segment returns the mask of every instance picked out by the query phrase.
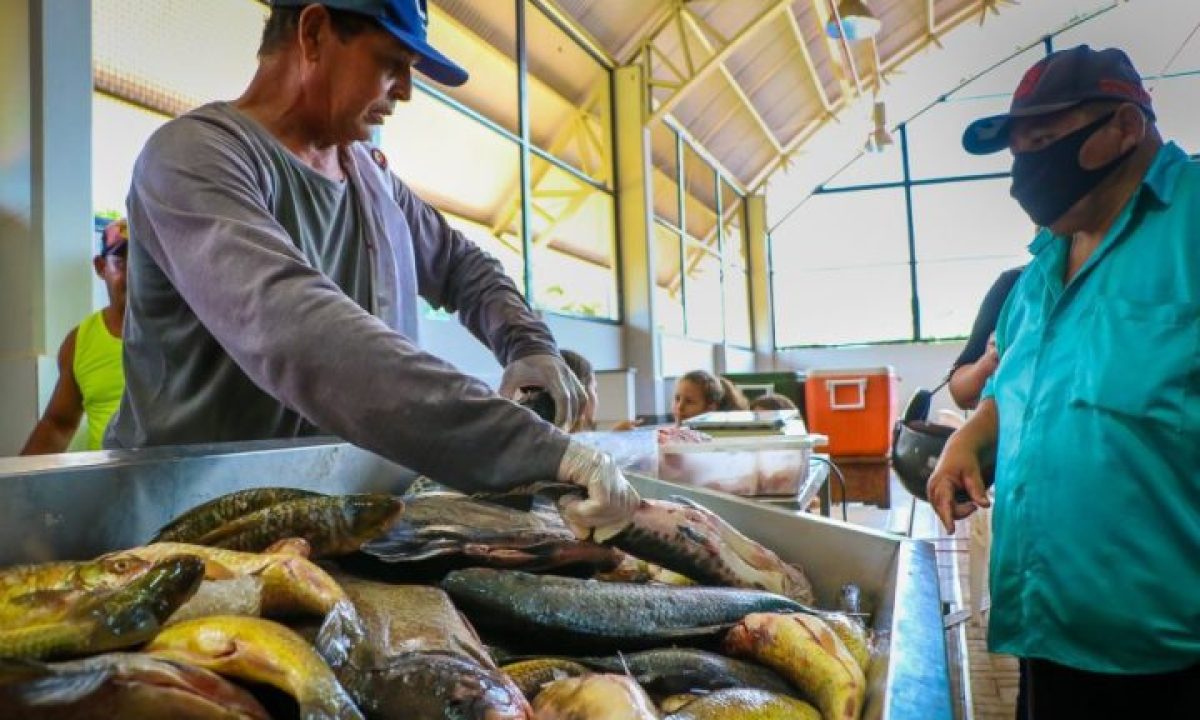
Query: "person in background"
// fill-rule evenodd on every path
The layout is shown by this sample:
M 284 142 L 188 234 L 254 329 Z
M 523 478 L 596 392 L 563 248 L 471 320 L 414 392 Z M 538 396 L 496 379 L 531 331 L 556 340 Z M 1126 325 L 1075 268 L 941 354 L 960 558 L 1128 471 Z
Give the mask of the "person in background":
M 567 349 L 560 349 L 564 361 L 586 390 L 586 396 L 577 420 L 570 432 L 584 432 L 596 430 L 595 416 L 598 405 L 597 381 L 592 363 L 577 352 Z
M 611 457 L 574 441 L 560 429 L 573 427 L 586 393 L 562 359 L 554 339 L 495 258 L 483 252 L 394 174 L 384 153 L 366 143 L 400 104 L 412 99 L 414 69 L 449 87 L 465 84 L 468 73 L 429 44 L 426 0 L 271 0 L 254 76 L 239 99 L 201 106 L 165 124 L 150 138 L 136 162 L 128 202 L 131 236 L 124 395 L 104 441 L 107 447 L 124 448 L 333 435 L 466 492 L 497 491 L 551 478 L 586 490 L 563 514 L 573 530 L 617 523 L 631 516 L 640 500 Z M 489 350 L 504 369 L 499 392 L 419 348 L 419 298 L 450 312 Z M 534 387 L 550 394 L 556 413 L 553 425 L 512 401 Z M 439 142 L 436 127 L 412 142 Z
M 995 281 L 985 296 L 974 322 L 971 333 L 963 350 L 951 368 L 948 385 L 950 393 L 956 405 L 963 410 L 970 410 L 976 407 L 985 384 L 995 371 L 999 360 L 994 340 L 994 333 L 1001 310 L 1024 267 L 1017 267 L 1005 271 Z
M 1200 402 L 1196 402 L 1200 318 L 1200 167 L 1176 144 L 1163 142 L 1149 94 L 1125 52 L 1080 46 L 1050 54 L 1026 72 L 1005 115 L 977 120 L 964 132 L 964 147 L 976 155 L 1008 149 L 1013 153 L 1012 195 L 1040 229 L 1030 247 L 1033 258 L 1013 289 L 996 326 L 999 365 L 973 415 L 948 441 L 928 484 L 928 497 L 949 533 L 957 520 L 991 504 L 981 478 L 982 460 L 996 457 L 988 649 L 1026 659 L 1028 675 L 1026 711 L 1031 720 L 1066 718 L 1195 718 L 1200 702 L 1200 561 Z M 967 491 L 969 503 L 954 500 L 958 490 Z
M 798 410 L 796 404 L 789 398 L 783 395 L 771 392 L 773 393 L 766 393 L 756 398 L 749 403 L 749 410 L 754 411 L 765 411 Z
M 707 412 L 720 411 L 745 410 L 749 405 L 739 390 L 727 379 L 703 370 L 694 370 L 680 377 L 676 383 L 672 412 L 676 425 L 680 425 L 683 421 Z
M 111 417 L 118 407 L 124 387 L 122 364 L 122 339 L 126 300 L 126 259 L 128 248 L 128 226 L 123 218 L 107 224 L 102 233 L 99 255 L 93 257 L 93 270 L 104 283 L 109 303 L 102 309 L 91 315 L 67 334 L 58 351 L 58 379 L 44 414 L 36 425 L 20 453 L 24 455 L 59 453 L 67 450 L 78 428 L 82 416 L 86 414 L 88 426 L 87 449 L 101 449 L 103 435 Z

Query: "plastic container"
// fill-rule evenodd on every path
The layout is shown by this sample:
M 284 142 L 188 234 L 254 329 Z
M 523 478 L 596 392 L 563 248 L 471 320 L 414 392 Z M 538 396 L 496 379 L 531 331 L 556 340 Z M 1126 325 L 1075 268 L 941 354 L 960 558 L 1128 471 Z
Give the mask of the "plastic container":
M 812 449 L 826 442 L 825 436 L 811 435 L 745 438 L 716 438 L 706 443 L 678 443 L 662 445 L 659 450 L 659 477 L 663 480 L 745 496 L 778 496 L 797 495 L 803 480 L 807 477 Z
M 586 432 L 573 434 L 572 438 L 581 443 L 609 454 L 623 471 L 655 476 L 658 474 L 658 456 L 657 427 L 640 427 L 626 432 Z
M 866 456 L 885 456 L 890 453 L 893 427 L 898 415 L 898 389 L 899 379 L 891 366 L 860 369 L 815 369 L 809 371 L 805 385 L 807 420 L 810 431 L 826 435 L 829 440 L 827 452 L 833 455 Z

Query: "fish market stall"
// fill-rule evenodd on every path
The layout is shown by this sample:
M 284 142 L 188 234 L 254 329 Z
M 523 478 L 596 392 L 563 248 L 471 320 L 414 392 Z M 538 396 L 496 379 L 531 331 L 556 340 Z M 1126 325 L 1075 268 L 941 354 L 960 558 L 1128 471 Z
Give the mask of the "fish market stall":
M 413 479 L 413 473 L 350 445 L 332 441 L 271 441 L 267 442 L 0 459 L 0 565 L 93 558 L 105 552 L 142 545 L 162 527 L 192 507 L 228 492 L 264 486 L 280 486 L 331 493 L 401 493 Z M 952 717 L 949 677 L 934 553 L 929 544 L 835 523 L 816 517 L 698 488 L 683 487 L 632 474 L 631 480 L 645 498 L 686 497 L 708 508 L 747 536 L 807 571 L 819 606 L 835 608 L 846 584 L 858 585 L 880 645 L 868 668 L 865 718 L 941 720 Z

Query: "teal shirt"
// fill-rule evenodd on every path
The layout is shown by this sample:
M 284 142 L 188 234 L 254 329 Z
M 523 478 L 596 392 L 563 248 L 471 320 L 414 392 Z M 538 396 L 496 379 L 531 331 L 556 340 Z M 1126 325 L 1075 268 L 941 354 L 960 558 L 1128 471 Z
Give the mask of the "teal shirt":
M 996 329 L 1002 361 L 986 392 L 998 403 L 999 429 L 991 566 L 992 607 L 988 639 L 992 651 L 1045 659 L 1091 672 L 1162 673 L 1200 663 L 1200 163 L 1192 162 L 1172 143 L 1159 151 L 1141 185 L 1097 250 L 1067 286 L 1063 282 L 1069 243 L 1043 229 L 1030 246 L 1034 258 L 1010 296 Z

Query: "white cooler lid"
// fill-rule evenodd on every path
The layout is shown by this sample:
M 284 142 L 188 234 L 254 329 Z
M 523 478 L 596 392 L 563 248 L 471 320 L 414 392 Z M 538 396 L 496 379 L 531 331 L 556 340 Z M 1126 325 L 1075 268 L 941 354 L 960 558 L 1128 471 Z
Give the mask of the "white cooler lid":
M 884 375 L 895 376 L 896 374 L 894 366 L 888 366 L 861 368 L 821 368 L 809 369 L 807 372 L 807 378 L 819 377 L 840 376 L 869 376 Z
M 828 441 L 827 436 L 819 434 L 804 434 L 806 435 L 785 436 L 781 435 L 745 437 L 717 437 L 708 442 L 696 443 L 672 443 L 660 445 L 660 451 L 675 454 L 770 450 L 809 449 L 826 445 Z

